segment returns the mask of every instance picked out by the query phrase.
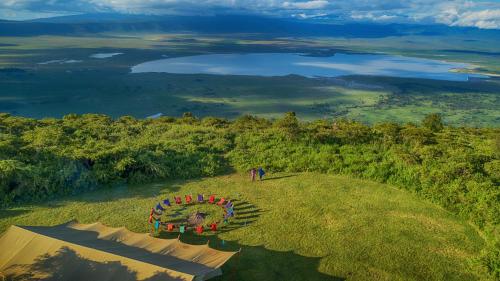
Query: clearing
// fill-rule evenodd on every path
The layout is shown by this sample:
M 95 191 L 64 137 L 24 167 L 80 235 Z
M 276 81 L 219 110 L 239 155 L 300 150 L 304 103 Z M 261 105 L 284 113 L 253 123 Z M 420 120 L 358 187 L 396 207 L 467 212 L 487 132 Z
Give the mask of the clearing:
M 306 173 L 273 175 L 261 182 L 250 182 L 247 176 L 236 174 L 212 178 L 186 181 L 170 181 L 147 185 L 121 186 L 43 203 L 0 210 L 0 232 L 5 231 L 10 224 L 33 225 L 53 225 L 76 219 L 83 223 L 98 221 L 110 226 L 124 226 L 133 231 L 146 232 L 149 226 L 147 222 L 150 209 L 163 199 L 179 195 L 203 193 L 208 194 L 213 193 L 238 200 L 235 206 L 236 217 L 229 226 L 214 234 L 209 231 L 200 236 L 190 233 L 182 234 L 181 239 L 190 243 L 206 243 L 209 238 L 211 246 L 222 250 L 232 250 L 242 248 L 241 256 L 232 258 L 223 268 L 224 274 L 219 280 L 464 280 L 476 280 L 480 278 L 469 269 L 469 260 L 478 254 L 483 246 L 483 241 L 478 232 L 466 222 L 430 203 L 420 200 L 414 195 L 387 185 L 340 176 Z M 178 234 L 163 232 L 162 237 L 171 237 Z

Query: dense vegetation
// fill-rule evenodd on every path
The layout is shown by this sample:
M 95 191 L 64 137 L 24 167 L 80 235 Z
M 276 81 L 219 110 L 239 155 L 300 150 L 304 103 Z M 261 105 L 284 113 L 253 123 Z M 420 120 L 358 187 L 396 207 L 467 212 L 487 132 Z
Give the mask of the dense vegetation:
M 63 194 L 77 193 L 122 181 L 143 182 L 171 178 L 191 178 L 221 174 L 234 169 L 242 171 L 261 164 L 269 171 L 299 172 L 311 171 L 349 175 L 393 184 L 416 193 L 471 221 L 484 231 L 489 244 L 476 262 L 484 266 L 494 278 L 500 278 L 500 242 L 499 238 L 500 206 L 500 129 L 455 128 L 443 125 L 439 115 L 429 115 L 420 125 L 383 123 L 370 127 L 350 120 L 299 122 L 293 113 L 288 113 L 284 118 L 274 121 L 248 116 L 242 117 L 232 122 L 215 118 L 196 119 L 189 114 L 177 119 L 164 117 L 158 119 L 138 120 L 131 117 L 123 117 L 115 120 L 103 115 L 68 115 L 61 119 L 47 119 L 37 120 L 0 114 L 0 201 L 5 205 L 23 201 L 39 200 Z

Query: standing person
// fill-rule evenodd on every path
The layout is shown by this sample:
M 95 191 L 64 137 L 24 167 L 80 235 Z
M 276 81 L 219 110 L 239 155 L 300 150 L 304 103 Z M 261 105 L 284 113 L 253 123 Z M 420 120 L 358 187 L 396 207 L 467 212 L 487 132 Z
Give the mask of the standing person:
M 251 180 L 252 182 L 255 181 L 256 175 L 257 172 L 255 168 L 252 168 L 250 171 Z
M 262 167 L 259 167 L 258 170 L 259 178 L 262 182 L 262 180 L 265 174 L 265 172 Z

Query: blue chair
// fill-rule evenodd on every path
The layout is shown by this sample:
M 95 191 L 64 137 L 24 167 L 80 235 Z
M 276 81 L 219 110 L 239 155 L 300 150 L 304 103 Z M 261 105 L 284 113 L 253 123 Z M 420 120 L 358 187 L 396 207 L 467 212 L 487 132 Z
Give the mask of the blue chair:
M 156 210 L 164 211 L 165 209 L 162 207 L 160 203 L 159 202 L 156 206 Z
M 170 202 L 169 199 L 166 199 L 164 200 L 163 201 L 164 205 L 169 206 L 170 208 L 171 204 Z

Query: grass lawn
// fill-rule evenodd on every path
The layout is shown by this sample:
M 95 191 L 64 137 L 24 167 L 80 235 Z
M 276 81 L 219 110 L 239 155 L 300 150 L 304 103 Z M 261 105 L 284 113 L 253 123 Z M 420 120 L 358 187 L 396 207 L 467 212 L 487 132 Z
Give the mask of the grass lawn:
M 236 217 L 231 224 L 216 234 L 206 233 L 200 236 L 189 233 L 182 236 L 181 240 L 193 243 L 206 243 L 208 238 L 212 247 L 224 250 L 242 249 L 240 257 L 233 257 L 223 268 L 224 274 L 219 280 L 468 280 L 480 279 L 470 271 L 469 259 L 477 255 L 483 246 L 483 241 L 479 234 L 472 226 L 433 204 L 420 200 L 413 195 L 386 185 L 346 177 L 314 174 L 284 174 L 274 175 L 262 182 L 249 182 L 247 176 L 235 175 L 188 181 L 175 181 L 146 185 L 116 187 L 36 205 L 0 210 L 0 232 L 4 231 L 12 224 L 37 225 L 50 225 L 62 223 L 74 218 L 84 223 L 99 221 L 110 226 L 125 226 L 134 232 L 146 232 L 148 228 L 147 220 L 150 208 L 167 196 L 202 193 L 215 193 L 238 200 L 235 209 Z

